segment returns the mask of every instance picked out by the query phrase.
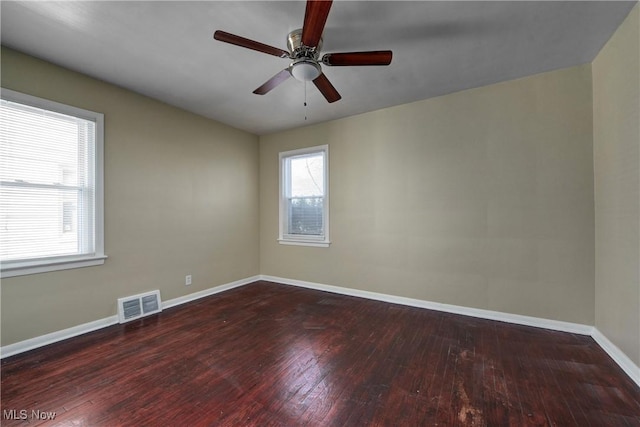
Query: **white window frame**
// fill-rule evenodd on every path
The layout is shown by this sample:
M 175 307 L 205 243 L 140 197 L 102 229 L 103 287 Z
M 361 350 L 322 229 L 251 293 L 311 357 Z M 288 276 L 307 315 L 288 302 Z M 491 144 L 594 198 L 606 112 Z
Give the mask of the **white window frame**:
M 329 239 L 329 146 L 327 145 L 316 146 L 288 151 L 279 153 L 279 234 L 278 241 L 280 244 L 318 247 L 328 247 L 331 243 Z M 287 189 L 288 172 L 286 166 L 286 162 L 288 158 L 302 155 L 322 153 L 324 157 L 323 162 L 324 169 L 323 173 L 324 183 L 323 208 L 323 236 L 303 235 L 297 235 L 287 234 L 288 215 L 286 187 Z
M 20 260 L 13 260 L 3 261 L 0 265 L 0 277 L 4 278 L 55 271 L 100 265 L 104 264 L 106 257 L 104 253 L 104 193 L 103 189 L 104 181 L 103 161 L 104 155 L 104 115 L 99 113 L 10 90 L 1 87 L 0 98 L 5 100 L 31 106 L 72 116 L 95 122 L 96 126 L 95 131 L 96 138 L 95 145 L 94 171 L 95 177 L 95 216 L 94 220 L 95 246 L 93 253 L 83 255 L 59 256 Z

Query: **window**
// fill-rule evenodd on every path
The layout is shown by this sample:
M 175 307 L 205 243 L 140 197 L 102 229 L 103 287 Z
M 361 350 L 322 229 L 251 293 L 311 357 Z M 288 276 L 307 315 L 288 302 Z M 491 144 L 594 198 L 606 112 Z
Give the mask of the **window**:
M 2 277 L 7 277 L 103 264 L 105 257 L 103 251 L 103 202 L 102 181 L 103 115 L 8 90 L 2 88 L 0 104 L 0 258 Z
M 328 200 L 328 145 L 280 153 L 280 223 L 279 242 L 283 244 L 291 244 L 326 247 L 329 245 Z

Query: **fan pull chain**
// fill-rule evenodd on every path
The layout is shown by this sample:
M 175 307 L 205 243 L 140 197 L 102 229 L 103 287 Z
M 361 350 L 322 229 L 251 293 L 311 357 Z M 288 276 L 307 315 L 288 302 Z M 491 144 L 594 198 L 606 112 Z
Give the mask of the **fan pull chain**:
M 307 83 L 305 80 L 304 85 L 304 119 L 306 122 L 307 118 Z

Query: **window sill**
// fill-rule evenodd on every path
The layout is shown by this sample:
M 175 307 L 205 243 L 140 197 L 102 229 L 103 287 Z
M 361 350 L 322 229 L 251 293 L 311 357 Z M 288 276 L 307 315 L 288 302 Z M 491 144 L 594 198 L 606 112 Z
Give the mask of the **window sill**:
M 278 243 L 285 245 L 305 246 L 314 247 L 329 247 L 331 241 L 325 241 L 303 240 L 294 240 L 282 239 L 278 239 Z
M 27 275 L 78 268 L 102 265 L 107 257 L 104 255 L 94 255 L 90 256 L 85 256 L 45 259 L 10 263 L 12 262 L 4 263 L 1 267 L 0 278 L 6 278 Z

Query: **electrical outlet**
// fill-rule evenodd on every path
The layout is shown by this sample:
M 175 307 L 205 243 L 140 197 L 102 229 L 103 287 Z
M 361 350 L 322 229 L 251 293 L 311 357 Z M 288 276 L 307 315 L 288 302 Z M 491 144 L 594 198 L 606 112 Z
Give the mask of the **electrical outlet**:
M 185 285 L 188 286 L 192 284 L 192 276 L 190 275 L 186 275 L 185 278 Z

